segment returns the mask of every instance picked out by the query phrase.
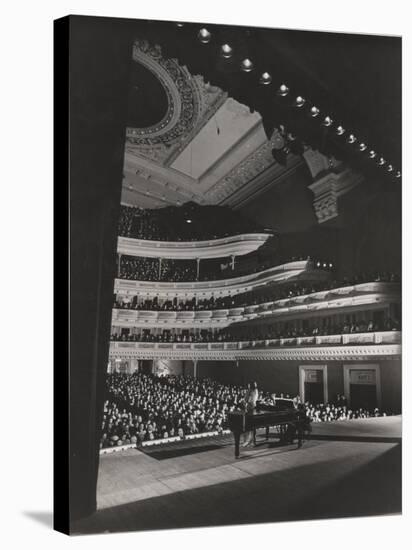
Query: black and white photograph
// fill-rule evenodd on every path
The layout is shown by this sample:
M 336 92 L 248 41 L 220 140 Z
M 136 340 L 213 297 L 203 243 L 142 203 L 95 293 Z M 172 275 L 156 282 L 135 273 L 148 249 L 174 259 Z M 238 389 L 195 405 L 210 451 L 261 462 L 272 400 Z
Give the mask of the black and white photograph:
M 1 437 L 2 540 L 4 548 L 113 548 L 137 545 L 171 550 L 301 546 L 308 550 L 386 549 L 405 545 L 410 517 L 410 406 L 409 339 L 410 291 L 408 283 L 411 188 L 408 184 L 408 89 L 411 65 L 407 8 L 398 0 L 389 3 L 271 2 L 151 2 L 79 0 L 32 4 L 19 0 L 6 8 L 2 22 L 2 195 L 0 214 L 3 255 L 1 274 L 3 287 Z
M 57 46 L 67 32 L 69 59 L 69 218 L 70 222 L 69 343 L 69 487 L 70 533 L 81 534 L 401 514 L 401 319 L 401 41 L 400 37 L 341 34 L 166 21 L 128 20 L 72 16 L 55 22 Z

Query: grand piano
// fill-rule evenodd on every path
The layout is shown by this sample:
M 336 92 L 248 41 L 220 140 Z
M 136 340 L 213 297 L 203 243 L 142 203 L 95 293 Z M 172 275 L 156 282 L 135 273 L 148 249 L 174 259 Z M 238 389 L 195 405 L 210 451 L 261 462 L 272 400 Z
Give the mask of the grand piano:
M 234 411 L 228 414 L 229 427 L 233 434 L 235 439 L 235 457 L 239 459 L 240 453 L 240 437 L 242 433 L 253 431 L 253 435 L 254 445 L 256 445 L 256 430 L 260 428 L 266 428 L 266 440 L 269 440 L 269 431 L 271 427 L 275 427 L 281 440 L 291 444 L 296 438 L 299 449 L 302 445 L 303 434 L 309 423 L 304 409 L 295 407 L 293 400 L 289 399 L 277 399 L 275 405 L 268 405 L 258 401 L 256 407 L 252 412 Z

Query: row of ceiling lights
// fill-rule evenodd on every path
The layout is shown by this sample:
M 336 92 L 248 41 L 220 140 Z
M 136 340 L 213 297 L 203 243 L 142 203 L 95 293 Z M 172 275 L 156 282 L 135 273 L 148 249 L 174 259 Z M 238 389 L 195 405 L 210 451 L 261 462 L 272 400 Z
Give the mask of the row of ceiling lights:
M 203 27 L 198 31 L 198 39 L 203 44 L 208 44 L 212 38 L 212 33 Z M 221 57 L 228 59 L 233 55 L 233 49 L 229 44 L 225 43 L 220 48 Z M 251 59 L 246 58 L 241 61 L 240 66 L 241 70 L 248 73 L 254 69 L 254 65 Z M 380 168 L 386 166 L 386 170 L 390 173 L 394 172 L 394 168 L 392 164 L 388 164 L 383 157 L 379 157 L 377 164 Z M 272 76 L 266 71 L 261 74 L 259 81 L 263 85 L 270 85 L 272 82 Z M 289 95 L 290 91 L 288 86 L 282 82 L 277 91 L 277 95 L 281 97 L 285 97 Z M 306 99 L 301 96 L 297 96 L 292 104 L 297 108 L 303 108 L 307 102 Z M 333 126 L 333 119 L 327 114 L 323 119 L 321 125 L 327 128 Z M 320 114 L 320 110 L 317 106 L 313 105 L 309 110 L 309 115 L 313 118 L 317 118 Z M 345 141 L 349 144 L 354 145 L 358 140 L 354 134 L 350 133 Z M 345 134 L 346 130 L 342 125 L 338 125 L 335 130 L 337 135 L 341 136 Z M 365 152 L 369 148 L 364 142 L 360 142 L 357 149 L 361 152 Z M 377 153 L 371 148 L 368 153 L 368 157 L 373 160 L 377 157 Z M 395 176 L 398 180 L 401 176 L 401 172 L 396 170 Z M 178 23 L 177 26 L 182 27 L 184 23 Z

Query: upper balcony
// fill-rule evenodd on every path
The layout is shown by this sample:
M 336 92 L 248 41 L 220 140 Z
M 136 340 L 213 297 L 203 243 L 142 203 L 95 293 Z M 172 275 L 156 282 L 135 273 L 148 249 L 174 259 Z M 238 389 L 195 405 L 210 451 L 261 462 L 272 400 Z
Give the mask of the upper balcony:
M 213 296 L 225 296 L 247 292 L 271 283 L 279 283 L 284 281 L 304 278 L 309 281 L 322 281 L 328 279 L 331 273 L 318 269 L 314 269 L 312 260 L 300 260 L 288 262 L 257 272 L 246 275 L 224 279 L 214 280 L 178 282 L 148 281 L 121 279 L 115 279 L 114 293 L 129 296 L 141 293 L 149 297 L 161 296 L 167 298 L 182 297 L 187 298 L 195 296 L 206 298 Z
M 130 256 L 154 258 L 181 259 L 200 259 L 221 258 L 235 256 L 242 256 L 255 251 L 263 245 L 272 235 L 268 232 L 264 233 L 248 233 L 223 237 L 214 239 L 195 241 L 162 241 L 131 238 L 119 236 L 117 248 L 118 253 Z

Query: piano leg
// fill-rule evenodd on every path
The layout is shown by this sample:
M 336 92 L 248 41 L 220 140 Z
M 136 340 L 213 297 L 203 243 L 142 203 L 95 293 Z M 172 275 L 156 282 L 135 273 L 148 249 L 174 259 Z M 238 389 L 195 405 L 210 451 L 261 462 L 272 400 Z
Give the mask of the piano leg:
M 235 458 L 239 458 L 240 454 L 240 437 L 241 433 L 239 431 L 235 431 L 234 433 L 235 443 Z

